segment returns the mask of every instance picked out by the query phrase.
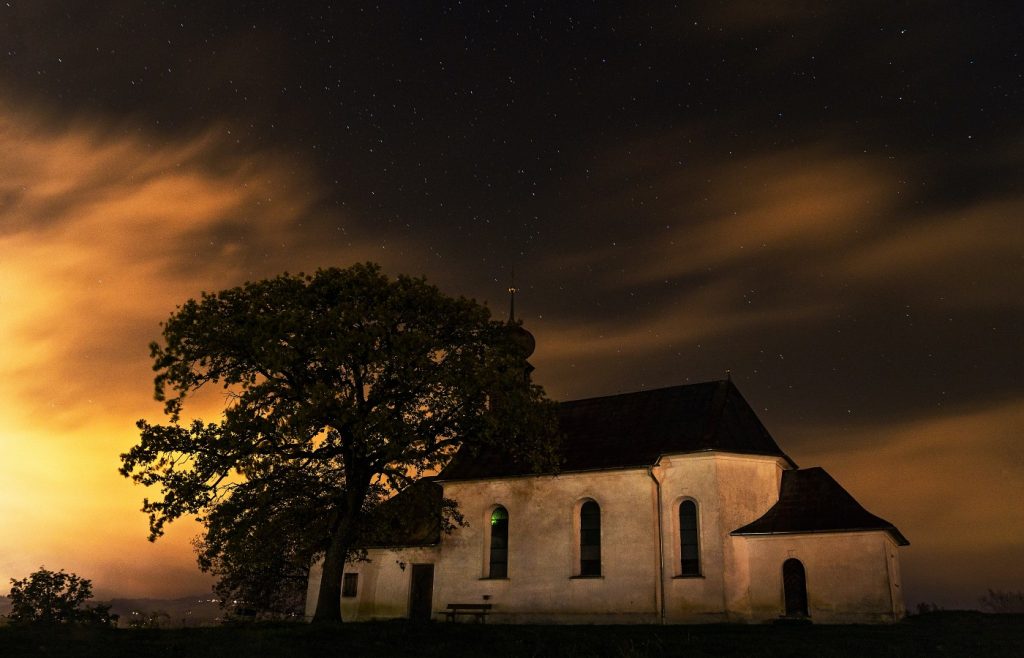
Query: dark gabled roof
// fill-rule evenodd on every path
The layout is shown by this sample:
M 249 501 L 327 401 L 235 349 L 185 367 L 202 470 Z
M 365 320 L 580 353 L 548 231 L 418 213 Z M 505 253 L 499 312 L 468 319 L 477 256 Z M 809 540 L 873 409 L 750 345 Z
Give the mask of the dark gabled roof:
M 442 490 L 429 476 L 415 482 L 391 498 L 383 502 L 371 512 L 368 521 L 366 534 L 359 548 L 432 546 L 439 543 L 441 534 Z
M 566 472 L 650 466 L 665 454 L 713 451 L 781 457 L 794 467 L 795 463 L 781 450 L 731 381 L 724 380 L 566 402 L 560 404 L 558 410 L 563 459 L 559 471 Z M 508 460 L 495 451 L 473 455 L 460 453 L 438 477 L 439 481 L 479 479 L 532 474 L 528 467 Z
M 739 536 L 786 534 L 825 533 L 871 530 L 883 530 L 888 532 L 900 546 L 909 545 L 909 541 L 891 523 L 869 513 L 837 482 L 821 467 L 783 471 L 779 501 L 757 520 L 730 533 Z

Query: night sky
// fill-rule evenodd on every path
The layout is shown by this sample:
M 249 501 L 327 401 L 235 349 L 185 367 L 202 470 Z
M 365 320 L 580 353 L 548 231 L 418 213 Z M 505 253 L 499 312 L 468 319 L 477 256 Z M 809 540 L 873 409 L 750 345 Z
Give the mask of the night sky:
M 901 552 L 907 600 L 973 607 L 987 588 L 1024 590 L 1024 185 L 1024 5 L 1011 2 L 780 2 L 582 3 L 304 3 L 30 2 L 0 1 L 0 587 L 44 564 L 92 578 L 98 595 L 169 596 L 208 590 L 188 546 L 199 527 L 181 522 L 154 546 L 145 542 L 144 491 L 117 475 L 118 455 L 136 441 L 135 419 L 159 420 L 147 347 L 170 312 L 185 299 L 261 277 L 373 260 L 390 272 L 423 275 L 450 294 L 476 297 L 504 316 L 513 267 L 521 318 L 537 339 L 534 379 L 560 400 L 723 378 L 727 370 L 779 443 L 802 466 L 822 465 L 872 512 L 896 524 L 913 544 Z M 211 414 L 223 401 L 214 395 L 194 411 Z

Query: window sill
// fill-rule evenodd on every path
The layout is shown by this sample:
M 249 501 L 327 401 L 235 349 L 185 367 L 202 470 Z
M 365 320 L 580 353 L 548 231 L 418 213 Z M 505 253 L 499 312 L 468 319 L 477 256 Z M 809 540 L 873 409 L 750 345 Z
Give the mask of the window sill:
M 576 575 L 569 578 L 571 580 L 603 580 L 605 576 L 601 575 Z
M 501 581 L 506 581 L 510 579 L 507 577 L 493 577 L 487 576 L 489 577 L 482 577 L 478 579 L 480 580 Z
M 699 579 L 703 579 L 706 577 L 700 573 L 695 575 L 677 575 L 673 576 L 672 580 L 680 580 Z

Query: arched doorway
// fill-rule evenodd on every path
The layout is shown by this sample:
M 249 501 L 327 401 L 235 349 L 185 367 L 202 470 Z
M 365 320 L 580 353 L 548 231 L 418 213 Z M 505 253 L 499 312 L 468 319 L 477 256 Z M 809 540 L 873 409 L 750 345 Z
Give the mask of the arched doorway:
M 790 558 L 783 563 L 783 577 L 785 608 L 785 616 L 790 617 L 808 617 L 808 605 L 805 570 L 803 565 L 798 559 Z

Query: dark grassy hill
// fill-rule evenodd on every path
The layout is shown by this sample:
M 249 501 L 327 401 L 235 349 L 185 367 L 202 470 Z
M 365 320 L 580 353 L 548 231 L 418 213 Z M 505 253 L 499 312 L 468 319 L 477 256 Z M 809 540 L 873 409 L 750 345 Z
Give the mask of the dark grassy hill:
M 506 656 L 803 656 L 875 658 L 915 656 L 1024 656 L 1024 615 L 986 615 L 979 613 L 940 612 L 917 616 L 895 626 L 565 626 L 561 627 L 391 622 L 351 624 L 335 628 L 314 628 L 304 624 L 264 625 L 183 629 L 147 630 L 61 628 L 49 631 L 0 627 L 0 656 L 98 657 L 171 656 L 205 657 L 312 656 L 413 656 L 422 657 L 483 656 L 491 658 Z

